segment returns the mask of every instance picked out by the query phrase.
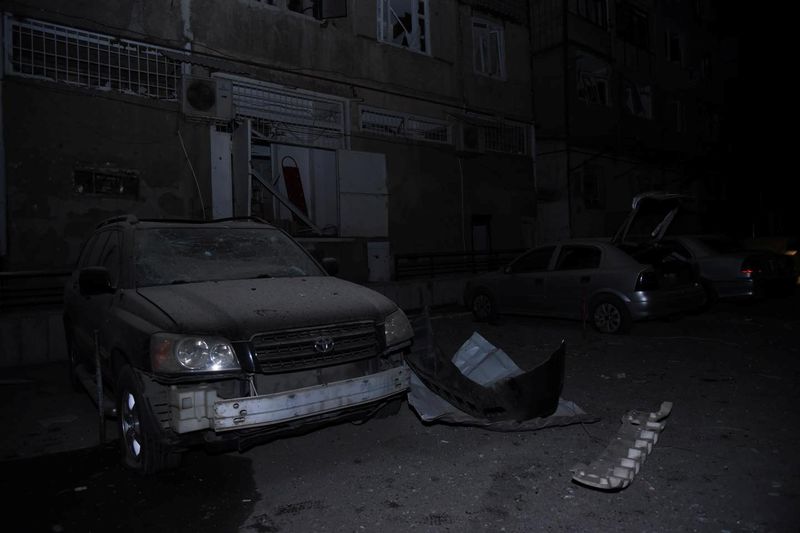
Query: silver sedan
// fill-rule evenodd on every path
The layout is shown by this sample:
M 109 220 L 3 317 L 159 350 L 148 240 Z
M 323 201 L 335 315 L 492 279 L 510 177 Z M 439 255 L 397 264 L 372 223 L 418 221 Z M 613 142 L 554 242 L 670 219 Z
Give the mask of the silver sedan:
M 645 248 L 640 252 L 628 252 L 609 242 L 598 240 L 570 240 L 533 249 L 519 256 L 504 269 L 476 277 L 467 284 L 464 296 L 465 302 L 478 320 L 491 320 L 499 313 L 516 313 L 586 320 L 603 333 L 623 333 L 629 329 L 632 321 L 669 315 L 703 306 L 706 296 L 691 264 L 657 248 Z

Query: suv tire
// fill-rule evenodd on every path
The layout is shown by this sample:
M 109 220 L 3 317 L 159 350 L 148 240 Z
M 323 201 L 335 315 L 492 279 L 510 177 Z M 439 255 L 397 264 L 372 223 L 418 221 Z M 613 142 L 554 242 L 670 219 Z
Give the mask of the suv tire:
M 117 400 L 117 409 L 120 433 L 120 448 L 123 464 L 145 475 L 153 474 L 159 471 L 176 467 L 180 464 L 181 455 L 173 450 L 164 440 L 163 432 L 157 423 L 147 398 L 142 393 L 143 387 L 137 374 L 131 367 L 126 365 L 120 371 L 116 386 Z

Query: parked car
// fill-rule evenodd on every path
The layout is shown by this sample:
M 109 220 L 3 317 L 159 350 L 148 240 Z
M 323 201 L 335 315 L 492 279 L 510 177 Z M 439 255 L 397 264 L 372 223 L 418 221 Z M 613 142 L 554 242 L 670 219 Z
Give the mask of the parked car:
M 696 235 L 692 236 L 670 236 L 662 240 L 661 245 L 670 249 L 679 256 L 693 263 L 697 266 L 701 280 L 711 301 L 720 298 L 758 298 L 772 292 L 788 293 L 795 290 L 797 275 L 794 271 L 791 257 L 766 250 L 747 250 L 737 240 L 721 235 Z
M 521 255 L 502 270 L 479 276 L 467 283 L 464 296 L 465 302 L 478 320 L 490 320 L 499 313 L 518 313 L 587 320 L 598 330 L 605 333 L 623 333 L 629 330 L 632 321 L 663 316 L 693 309 L 702 306 L 705 300 L 704 291 L 691 264 L 656 245 L 680 206 L 680 196 L 661 193 L 652 193 L 635 197 L 632 213 L 612 240 L 585 239 L 564 241 L 535 248 Z M 643 221 L 650 221 L 650 230 L 643 232 Z M 634 239 L 636 235 L 645 236 L 643 240 Z
M 402 358 L 411 345 L 413 332 L 404 312 L 381 294 L 327 274 L 336 270 L 335 260 L 327 259 L 320 263 L 286 233 L 262 221 L 237 219 L 209 222 L 141 220 L 125 215 L 102 222 L 89 238 L 65 290 L 64 321 L 73 376 L 88 387 L 99 357 L 103 384 L 110 386 L 116 405 L 124 464 L 148 474 L 177 464 L 182 450 L 194 444 L 242 449 L 265 440 L 342 420 L 365 419 L 384 406 L 398 406 L 409 385 L 409 371 Z

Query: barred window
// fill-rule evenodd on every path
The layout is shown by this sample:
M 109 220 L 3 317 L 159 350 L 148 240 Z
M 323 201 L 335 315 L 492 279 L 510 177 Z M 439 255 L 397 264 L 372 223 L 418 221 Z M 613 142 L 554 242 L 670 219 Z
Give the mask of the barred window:
M 178 83 L 181 72 L 181 62 L 162 56 L 159 47 L 29 19 L 17 20 L 6 16 L 6 44 L 9 54 L 7 65 L 9 74 L 67 83 L 73 85 L 160 99 L 176 100 Z
M 341 101 L 309 93 L 288 90 L 262 83 L 235 79 L 233 83 L 233 103 L 237 117 L 251 118 L 254 129 L 268 139 L 289 144 L 306 144 L 326 148 L 345 148 L 344 118 L 344 107 Z
M 500 125 L 484 126 L 485 144 L 486 151 L 491 151 L 523 155 L 527 153 L 527 127 L 520 125 L 506 124 Z
M 362 131 L 385 135 L 447 144 L 451 144 L 450 127 L 448 122 L 430 118 L 363 107 L 360 111 L 360 127 Z

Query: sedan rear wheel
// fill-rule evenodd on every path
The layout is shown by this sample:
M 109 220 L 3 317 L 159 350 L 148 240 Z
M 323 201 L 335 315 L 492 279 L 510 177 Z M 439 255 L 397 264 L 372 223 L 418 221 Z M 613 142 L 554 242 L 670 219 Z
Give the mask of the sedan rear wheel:
M 472 299 L 471 308 L 473 314 L 476 320 L 483 322 L 494 320 L 496 313 L 495 306 L 493 298 L 488 293 L 481 291 L 476 294 Z
M 625 333 L 630 329 L 630 324 L 631 320 L 628 311 L 623 302 L 617 298 L 609 296 L 605 296 L 597 299 L 592 308 L 591 316 L 594 327 L 602 333 L 614 334 Z

